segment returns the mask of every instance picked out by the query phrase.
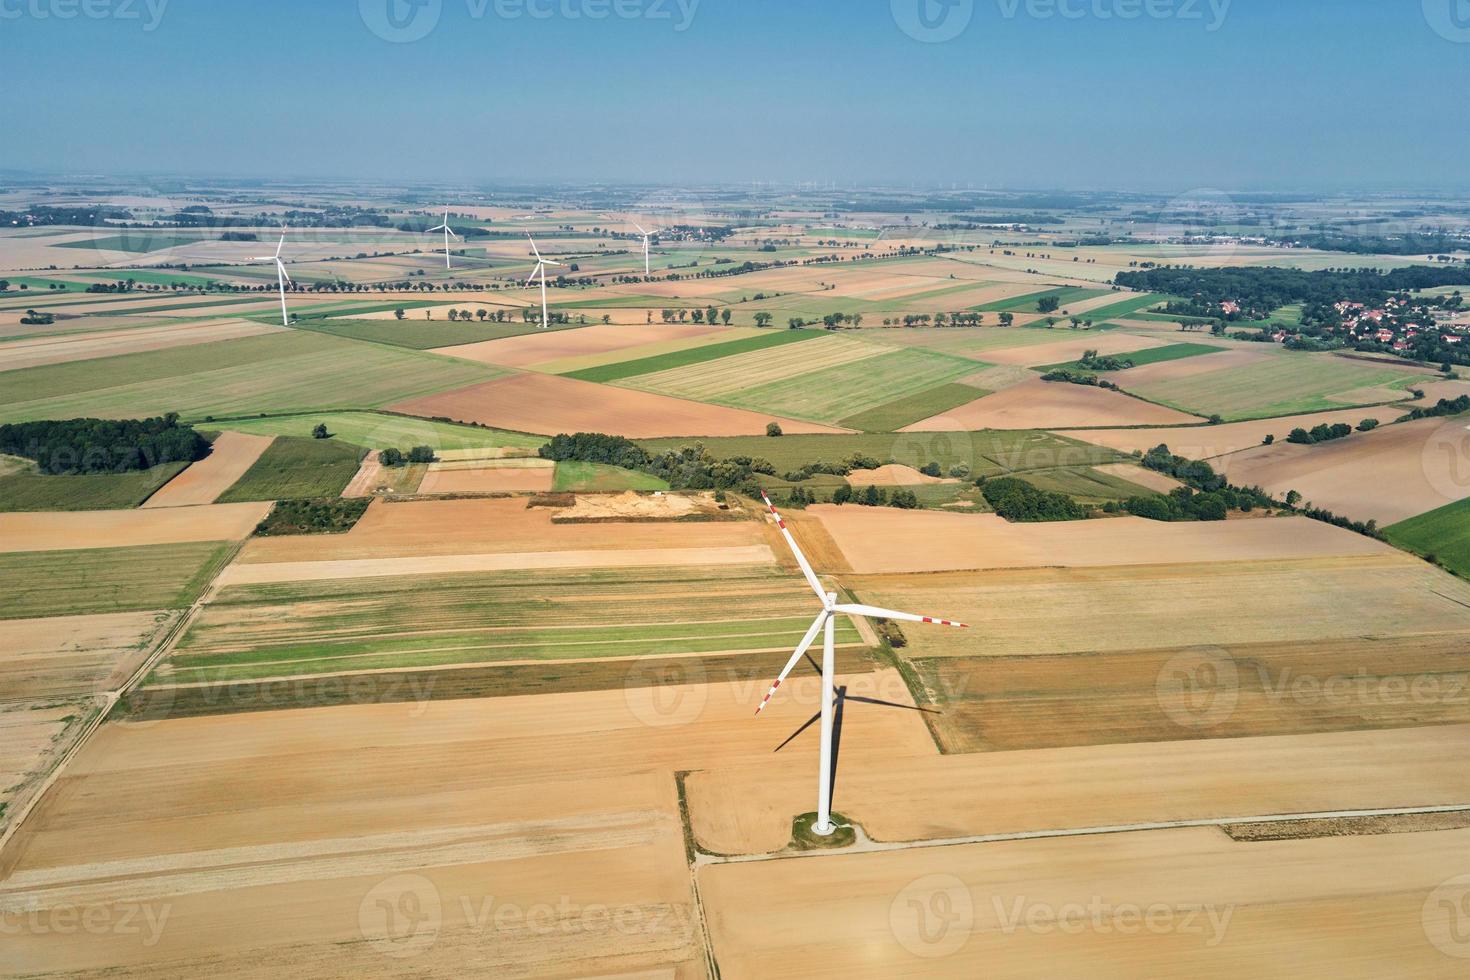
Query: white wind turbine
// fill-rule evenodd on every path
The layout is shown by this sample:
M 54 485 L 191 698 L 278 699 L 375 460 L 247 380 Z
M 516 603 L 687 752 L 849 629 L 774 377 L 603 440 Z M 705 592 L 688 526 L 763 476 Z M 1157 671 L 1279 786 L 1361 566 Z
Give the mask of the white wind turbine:
M 447 270 L 451 268 L 450 255 L 450 237 L 461 238 L 463 237 L 452 231 L 448 224 L 449 210 L 446 206 L 444 214 L 444 220 L 441 225 L 426 229 L 426 233 L 443 230 L 444 234 L 444 253 Z
M 756 711 L 758 716 L 791 671 L 813 643 L 819 630 L 823 632 L 824 642 L 821 675 L 819 782 L 817 818 L 812 830 L 821 837 L 831 834 L 835 828 L 831 821 L 831 804 L 833 773 L 833 736 L 835 653 L 835 615 L 842 614 L 968 628 L 966 624 L 889 610 L 861 604 L 838 604 L 836 593 L 825 591 L 783 520 L 763 490 L 762 497 L 778 525 L 809 585 L 822 603 L 822 609 Z M 847 700 L 870 700 L 850 696 Z
M 651 275 L 650 256 L 650 233 L 645 230 L 637 222 L 633 222 L 634 226 L 638 229 L 642 237 L 643 248 L 645 260 L 645 276 Z
M 289 320 L 286 302 L 286 283 L 292 282 L 281 259 L 281 254 L 286 234 L 286 226 L 283 225 L 282 235 L 276 251 L 272 256 L 255 257 L 250 260 L 257 262 L 266 261 L 273 261 L 277 267 L 283 325 L 289 326 Z
M 562 263 L 545 259 L 541 256 L 531 235 L 527 234 L 537 261 L 536 265 L 526 282 L 527 286 L 539 276 L 540 282 L 541 302 L 543 314 L 541 326 L 545 330 L 549 325 L 545 272 L 546 266 L 561 266 Z

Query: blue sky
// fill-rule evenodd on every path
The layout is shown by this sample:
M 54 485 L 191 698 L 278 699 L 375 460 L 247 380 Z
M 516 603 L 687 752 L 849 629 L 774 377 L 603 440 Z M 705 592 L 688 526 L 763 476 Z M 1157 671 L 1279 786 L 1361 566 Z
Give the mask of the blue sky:
M 536 178 L 694 183 L 755 180 L 1138 189 L 1462 189 L 1470 143 L 1470 0 L 309 0 L 0 0 L 0 66 L 9 96 L 0 107 L 5 139 L 0 168 L 472 181 Z M 420 39 L 391 43 L 395 23 Z

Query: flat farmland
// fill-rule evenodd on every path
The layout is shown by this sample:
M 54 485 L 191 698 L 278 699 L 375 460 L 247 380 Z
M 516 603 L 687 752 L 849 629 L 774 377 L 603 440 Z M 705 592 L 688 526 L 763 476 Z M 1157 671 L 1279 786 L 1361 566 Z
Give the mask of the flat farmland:
M 48 475 L 37 472 L 27 463 L 6 466 L 11 471 L 0 476 L 0 512 L 83 511 L 126 510 L 139 506 L 184 470 L 187 464 L 177 462 L 121 473 Z
M 435 353 L 506 367 L 526 367 L 564 358 L 608 353 L 670 340 L 716 338 L 722 335 L 721 328 L 683 324 L 653 324 L 629 326 L 592 326 L 574 330 L 529 332 L 524 335 L 474 344 L 439 348 Z
M 297 331 L 6 372 L 6 383 L 0 391 L 0 417 L 7 421 L 87 416 L 104 417 L 143 417 L 176 411 L 190 418 L 268 411 L 283 412 L 342 407 L 373 407 L 497 376 L 495 369 L 437 356 Z
M 774 733 L 749 722 L 757 684 L 717 682 L 497 699 L 492 712 L 477 700 L 382 704 L 108 725 L 79 755 L 15 840 L 0 889 L 0 910 L 72 908 L 84 915 L 117 915 L 124 906 L 169 907 L 169 920 L 152 945 L 112 929 L 65 935 L 27 930 L 6 945 L 8 962 L 25 971 L 109 969 L 115 975 L 350 972 L 363 977 L 401 973 L 406 938 L 417 969 L 446 973 L 705 977 L 702 929 L 686 863 L 674 772 L 769 759 Z M 845 736 L 844 749 L 876 761 L 897 759 L 930 745 L 920 727 L 891 711 Z M 393 930 L 377 913 L 379 899 L 393 906 L 420 900 L 442 911 L 431 932 Z M 582 910 L 605 907 L 625 928 L 585 923 Z M 501 906 L 523 909 L 529 918 L 492 925 Z M 815 765 L 815 743 L 804 742 L 786 751 Z
M 6 620 L 7 652 L 0 660 L 0 689 L 7 698 L 37 698 L 94 694 L 116 689 L 129 677 L 177 618 L 176 612 L 157 610 L 125 613 Z
M 1097 350 L 1102 356 L 1117 355 L 1122 356 L 1135 352 L 1165 346 L 1159 339 L 1115 331 L 1078 331 L 1053 329 L 1051 343 L 1029 345 L 1011 350 L 999 349 L 988 352 L 984 360 L 993 363 L 1028 367 L 1064 363 L 1076 360 L 1087 350 Z
M 814 340 L 824 335 L 815 331 L 799 330 L 761 330 L 740 338 L 705 338 L 708 342 L 650 356 L 639 357 L 571 372 L 569 376 L 588 381 L 610 382 L 647 374 L 666 373 L 681 368 L 731 357 L 739 354 L 789 346 L 794 343 Z
M 0 831 L 4 830 L 8 820 L 26 808 L 48 775 L 86 729 L 99 709 L 95 699 L 72 697 L 34 700 L 7 700 L 0 703 Z
M 280 332 L 282 328 L 243 320 L 220 320 L 196 324 L 171 324 L 153 327 L 50 336 L 0 343 L 0 371 L 11 371 L 25 368 L 71 361 L 96 359 L 124 354 L 205 343 Z
M 151 681 L 157 683 L 210 683 L 308 674 L 447 665 L 581 660 L 703 653 L 731 654 L 787 650 L 798 642 L 811 620 L 806 587 L 772 565 L 727 568 L 569 569 L 545 571 L 529 578 L 521 571 L 452 576 L 440 575 L 227 586 L 216 594 Z M 839 644 L 862 642 L 851 622 L 839 627 Z
M 690 366 L 681 367 L 623 380 L 624 386 L 697 401 L 748 404 L 747 394 L 761 387 L 892 353 L 885 348 L 844 336 L 834 335 L 813 339 L 796 351 L 782 347 L 748 352 Z
M 698 403 L 651 393 L 538 374 L 522 374 L 391 405 L 395 411 L 551 435 L 560 433 L 601 432 L 629 437 L 755 435 L 763 432 L 770 421 L 777 421 L 787 433 L 838 432 L 843 430 L 817 423 L 792 420 L 758 412 Z
M 392 447 L 406 449 L 423 444 L 442 452 L 495 448 L 513 448 L 534 449 L 546 443 L 543 437 L 375 412 L 324 412 L 262 418 L 241 418 L 215 423 L 237 432 L 263 435 L 308 438 L 318 424 L 326 425 L 332 438 L 341 442 L 374 450 Z
M 1143 452 L 1164 443 L 1176 454 L 1195 460 L 1208 460 L 1260 446 L 1268 435 L 1282 442 L 1293 428 L 1301 427 L 1309 430 L 1320 424 L 1330 425 L 1343 423 L 1355 426 L 1368 417 L 1383 424 L 1393 421 L 1405 415 L 1407 406 L 1384 406 L 1373 408 L 1346 409 L 1295 416 L 1211 425 L 1180 426 L 1163 428 L 1100 429 L 1080 430 L 1068 434 L 1072 438 L 1126 452 Z M 1219 463 L 1218 468 L 1228 468 L 1229 460 Z
M 550 460 L 530 459 L 467 461 L 475 465 L 450 464 L 431 464 L 417 491 L 424 494 L 551 491 L 555 482 L 557 465 Z
M 233 546 L 214 542 L 120 548 L 95 548 L 83 551 L 8 552 L 0 555 L 0 620 L 179 608 L 188 607 L 227 561 Z
M 271 441 L 238 480 L 218 497 L 222 503 L 231 503 L 339 496 L 357 473 L 365 452 L 363 448 L 332 440 L 307 439 L 286 436 Z
M 1194 417 L 1167 407 L 1101 388 L 1035 379 L 1006 388 L 906 427 L 904 431 L 938 431 L 994 428 L 1003 429 L 1083 428 L 1097 426 L 1182 424 L 1199 420 Z
M 868 341 L 907 348 L 923 348 L 988 362 L 990 351 L 1012 351 L 1058 343 L 1059 337 L 1057 330 L 1020 327 L 984 327 L 940 328 L 924 327 L 863 330 L 859 336 Z M 1016 355 L 1010 359 L 1025 361 L 1024 356 Z M 1087 337 L 1103 336 L 1088 332 Z
M 1286 353 L 1239 366 L 1209 369 L 1220 361 L 1203 360 L 1190 365 L 1202 369 L 1183 377 L 1147 382 L 1124 381 L 1124 387 L 1143 397 L 1198 415 L 1218 414 L 1229 420 L 1323 411 L 1358 402 L 1363 404 L 1393 400 L 1394 392 L 1365 390 L 1400 384 L 1422 376 L 1416 372 L 1371 364 L 1326 354 Z
M 946 573 L 932 576 L 849 576 L 842 580 L 866 601 L 892 608 L 916 608 L 971 623 L 970 631 L 907 631 L 910 642 L 905 654 L 914 658 L 1012 656 L 1140 650 L 1154 648 L 1381 637 L 1470 629 L 1470 611 L 1454 600 L 1470 601 L 1470 587 L 1418 560 L 1391 550 L 1365 556 L 1280 559 L 1263 554 L 1257 560 L 1214 562 L 1180 548 L 1173 563 Z M 1248 622 L 1239 615 L 1240 603 L 1248 597 L 1255 611 Z M 1393 595 L 1391 603 L 1374 597 Z
M 226 431 L 216 436 L 209 456 L 192 464 L 153 495 L 142 505 L 146 508 L 188 506 L 210 504 L 245 475 L 273 442 L 273 437 L 252 435 Z
M 0 553 L 233 540 L 246 538 L 267 514 L 270 505 L 253 503 L 195 507 L 184 509 L 123 510 L 56 513 L 20 513 L 0 514 Z
M 1438 887 L 1461 866 L 1470 830 L 1238 844 L 1215 828 L 1184 828 L 1127 834 L 975 844 L 822 857 L 819 880 L 805 860 L 725 863 L 699 869 L 699 887 L 716 960 L 726 980 L 827 975 L 1010 977 L 1097 976 L 1098 964 L 1108 964 L 1114 976 L 1365 978 L 1393 974 L 1446 979 L 1463 975 L 1463 964 L 1440 950 L 1456 947 L 1447 913 L 1434 905 Z M 1147 909 L 1170 916 L 1168 928 L 1139 928 Z

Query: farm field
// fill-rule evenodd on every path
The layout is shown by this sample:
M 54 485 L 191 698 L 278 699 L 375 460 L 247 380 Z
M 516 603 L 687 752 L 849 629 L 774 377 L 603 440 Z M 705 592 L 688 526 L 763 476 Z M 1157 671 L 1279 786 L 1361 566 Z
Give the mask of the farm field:
M 304 320 L 297 323 L 297 328 L 352 339 L 418 350 L 445 348 L 525 335 L 538 331 L 537 325 L 522 323 L 501 323 L 478 321 L 427 320 L 409 315 L 402 321 L 393 318 L 371 319 L 353 319 L 345 316 L 319 320 Z
M 231 545 L 215 542 L 196 543 L 31 552 L 8 551 L 0 555 L 0 620 L 183 608 L 191 603 L 230 557 Z
M 46 777 L 75 745 L 99 709 L 94 699 L 73 697 L 0 701 L 0 832 L 4 831 L 17 814 L 27 807 L 41 787 Z
M 117 687 L 132 674 L 177 619 L 177 613 L 166 610 L 147 610 L 139 612 L 4 620 L 8 651 L 0 663 L 0 689 L 6 698 L 39 698 L 99 694 Z
M 524 368 L 560 359 L 626 350 L 657 342 L 682 339 L 709 339 L 722 336 L 720 328 L 691 325 L 638 325 L 634 326 L 594 326 L 570 330 L 541 331 L 533 327 L 515 336 L 478 343 L 441 347 L 436 353 L 486 364 L 515 368 Z
M 1470 577 L 1470 509 L 1470 503 L 1460 500 L 1385 528 L 1387 539 L 1397 546 L 1423 556 L 1432 556 L 1452 572 L 1462 577 Z
M 1117 392 L 1089 386 L 1043 381 L 1036 379 L 982 397 L 974 401 L 905 427 L 905 432 L 968 430 L 992 428 L 1005 429 L 1087 428 L 1096 426 L 1185 424 L 1200 421 L 1196 417 Z
M 391 405 L 393 411 L 551 435 L 565 432 L 596 431 L 633 438 L 687 435 L 716 436 L 763 434 L 768 423 L 776 420 L 787 433 L 840 432 L 840 428 L 721 406 L 701 404 L 651 393 L 591 384 L 567 378 L 535 374 L 523 374 Z
M 1215 458 L 1260 446 L 1268 435 L 1282 442 L 1292 429 L 1300 427 L 1309 430 L 1320 424 L 1332 425 L 1342 423 L 1355 426 L 1368 417 L 1382 423 L 1392 422 L 1406 414 L 1406 407 L 1395 405 L 1372 408 L 1340 409 L 1329 412 L 1211 425 L 1198 424 L 1165 428 L 1095 429 L 1067 432 L 1068 437 L 1125 452 L 1146 452 L 1159 444 L 1167 444 L 1172 452 L 1190 459 L 1216 461 L 1217 469 L 1228 469 L 1229 461 Z
M 190 465 L 147 499 L 143 506 L 147 508 L 204 505 L 213 503 L 248 472 L 272 444 L 273 438 L 226 431 L 214 438 L 210 455 Z
M 822 335 L 812 331 L 785 330 L 781 331 L 760 331 L 750 336 L 734 339 L 703 337 L 698 339 L 710 341 L 700 345 L 562 373 L 581 380 L 605 383 L 675 369 L 748 352 L 788 346 L 793 343 L 813 340 Z M 801 352 L 793 352 L 796 357 Z
M 30 367 L 73 361 L 97 359 L 131 353 L 202 344 L 263 334 L 279 333 L 282 328 L 241 320 L 223 320 L 204 324 L 172 324 L 153 327 L 145 326 L 115 331 L 93 331 L 82 334 L 66 334 L 0 342 L 0 371 L 12 371 Z
M 391 447 L 405 450 L 418 445 L 427 445 L 439 452 L 488 448 L 513 448 L 536 449 L 546 441 L 543 437 L 375 412 L 325 412 L 263 418 L 234 418 L 213 423 L 237 432 L 275 436 L 310 437 L 317 424 L 325 424 L 333 440 L 374 450 Z
M 117 547 L 209 541 L 243 540 L 269 512 L 269 504 L 243 503 L 193 507 L 56 513 L 18 513 L 0 514 L 0 553 Z
M 626 490 L 641 491 L 656 491 L 669 489 L 667 483 L 653 475 L 602 464 L 566 461 L 558 463 L 555 469 L 554 490 L 561 492 L 592 492 Z
M 1202 344 L 1188 343 L 1179 343 L 1127 352 L 1117 355 L 1132 362 L 1135 368 L 1151 364 L 1171 362 L 1179 360 L 1224 352 L 1226 348 Z M 1050 365 L 1038 366 L 1036 370 L 1063 368 L 1077 370 L 1083 369 L 1080 363 L 1076 360 Z M 1128 374 L 1123 377 L 1133 377 Z
M 239 479 L 216 498 L 223 503 L 339 496 L 357 473 L 364 453 L 363 449 L 337 441 L 282 436 L 271 441 Z
M 549 460 L 531 459 L 467 461 L 474 465 L 447 464 L 430 464 L 417 491 L 423 494 L 550 491 L 553 487 L 557 465 Z
M 1074 361 L 1088 350 L 1096 350 L 1103 356 L 1115 355 L 1122 356 L 1165 346 L 1159 339 L 1114 331 L 1078 331 L 1053 329 L 1053 342 L 1010 349 L 993 350 L 986 354 L 985 360 L 992 363 L 1028 367 L 1048 365 Z
M 112 473 L 61 475 L 42 474 L 22 467 L 0 476 L 0 512 L 125 510 L 137 507 L 185 471 L 186 463 L 167 463 L 147 469 L 117 474 Z
M 186 347 L 31 368 L 6 373 L 6 383 L 0 391 L 0 419 L 7 421 L 85 416 L 104 417 L 146 417 L 175 411 L 190 419 L 265 411 L 283 412 L 330 408 L 374 407 L 497 376 L 494 369 L 420 353 L 295 331 Z

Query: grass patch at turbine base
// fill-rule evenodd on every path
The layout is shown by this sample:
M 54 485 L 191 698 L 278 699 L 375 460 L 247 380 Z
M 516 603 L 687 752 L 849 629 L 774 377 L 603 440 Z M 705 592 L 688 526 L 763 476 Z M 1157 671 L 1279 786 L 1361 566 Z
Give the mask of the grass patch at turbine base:
M 814 812 L 803 813 L 793 820 L 792 837 L 792 848 L 797 850 L 838 849 L 848 847 L 856 842 L 856 832 L 851 820 L 834 811 L 830 816 L 834 826 L 833 832 L 825 836 L 817 834 L 813 829 L 818 815 Z

